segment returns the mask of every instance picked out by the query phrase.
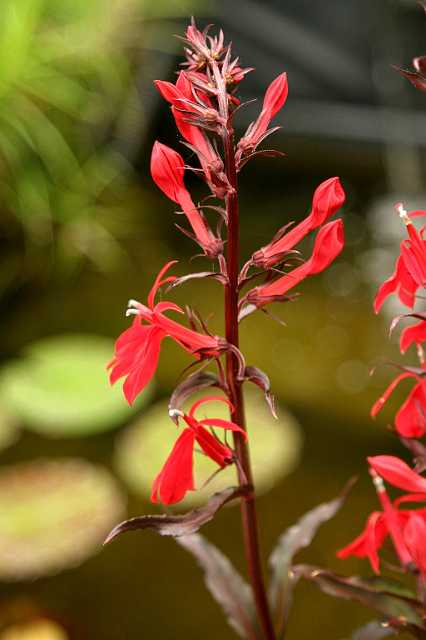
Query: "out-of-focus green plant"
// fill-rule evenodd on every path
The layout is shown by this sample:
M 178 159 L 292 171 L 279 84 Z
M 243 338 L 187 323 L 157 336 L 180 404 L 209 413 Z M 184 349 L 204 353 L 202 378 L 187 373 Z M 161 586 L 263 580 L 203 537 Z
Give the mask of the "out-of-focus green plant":
M 194 2 L 175 2 L 160 0 L 153 4 L 140 0 L 3 0 L 0 4 L 0 179 L 0 233 L 26 247 L 26 257 L 43 254 L 43 259 L 57 268 L 57 258 L 86 256 L 101 268 L 108 268 L 122 252 L 113 213 L 117 205 L 117 189 L 120 179 L 129 173 L 122 157 L 112 149 L 111 132 L 132 84 L 136 68 L 146 61 L 139 55 L 144 43 L 144 18 L 178 13 L 193 6 Z M 6 261 L 2 268 L 14 272 Z

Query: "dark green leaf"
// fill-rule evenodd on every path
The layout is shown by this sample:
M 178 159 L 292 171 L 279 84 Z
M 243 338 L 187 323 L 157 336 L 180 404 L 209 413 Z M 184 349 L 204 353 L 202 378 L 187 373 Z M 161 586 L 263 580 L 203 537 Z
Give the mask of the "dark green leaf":
M 351 640 L 380 640 L 383 638 L 394 635 L 398 632 L 393 628 L 386 622 L 382 622 L 374 620 L 361 627 L 352 633 Z
M 341 507 L 354 483 L 354 478 L 347 485 L 340 496 L 329 502 L 321 504 L 307 513 L 294 525 L 289 528 L 281 535 L 275 548 L 270 557 L 271 577 L 270 593 L 269 593 L 271 605 L 274 613 L 274 618 L 278 637 L 283 634 L 284 629 L 292 599 L 292 592 L 295 581 L 291 568 L 293 557 L 300 550 L 310 545 L 319 527 L 334 516 Z
M 105 540 L 104 544 L 108 543 L 121 534 L 130 531 L 150 528 L 154 529 L 161 535 L 165 535 L 177 537 L 182 536 L 186 536 L 195 533 L 203 525 L 212 520 L 216 513 L 226 503 L 236 498 L 247 494 L 251 488 L 247 486 L 241 487 L 231 487 L 219 493 L 215 493 L 208 501 L 206 505 L 182 515 L 150 515 L 131 518 L 117 525 L 109 534 Z
M 194 556 L 204 572 L 206 585 L 211 594 L 225 612 L 229 623 L 241 637 L 247 640 L 261 640 L 262 636 L 256 627 L 255 609 L 252 594 L 248 584 L 243 579 L 223 553 L 199 534 L 177 538 L 177 542 Z
M 292 570 L 296 580 L 302 577 L 316 583 L 322 591 L 335 597 L 357 601 L 383 614 L 394 627 L 404 628 L 416 634 L 425 629 L 421 616 L 422 608 L 420 602 L 414 599 L 397 595 L 393 595 L 386 591 L 382 591 L 369 581 L 356 576 L 352 577 L 343 577 L 326 570 L 317 567 L 306 565 L 294 566 Z

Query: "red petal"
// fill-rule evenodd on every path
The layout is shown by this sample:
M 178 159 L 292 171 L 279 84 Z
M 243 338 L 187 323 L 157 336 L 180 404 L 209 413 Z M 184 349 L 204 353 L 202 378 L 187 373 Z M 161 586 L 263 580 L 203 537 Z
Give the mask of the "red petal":
M 413 560 L 420 572 L 426 573 L 426 524 L 423 518 L 414 511 L 410 512 L 408 521 L 403 531 L 404 540 Z
M 183 180 L 184 174 L 184 162 L 182 158 L 176 151 L 157 141 L 153 145 L 151 160 L 151 174 L 154 181 L 161 190 L 172 200 L 178 203 L 179 201 L 180 192 L 185 189 Z
M 411 469 L 405 462 L 394 456 L 383 455 L 366 458 L 370 465 L 382 478 L 394 486 L 409 492 L 418 493 L 426 493 L 426 479 L 421 476 Z
M 405 401 L 397 413 L 395 419 L 395 424 L 397 432 L 402 436 L 411 438 L 422 437 L 426 431 L 426 407 L 425 382 L 421 381 L 413 387 Z
M 384 540 L 388 533 L 385 519 L 382 513 L 378 512 L 373 512 L 369 517 L 364 531 L 347 546 L 337 552 L 337 557 L 344 559 L 352 555 L 361 558 L 368 557 L 375 573 L 379 574 L 379 560 L 377 551 L 382 545 Z
M 246 440 L 247 438 L 247 433 L 239 426 L 236 423 L 218 418 L 208 418 L 200 421 L 200 424 L 208 426 L 214 426 L 235 432 L 242 433 Z
M 222 402 L 226 404 L 232 409 L 233 407 L 230 401 L 222 396 L 205 396 L 194 403 L 191 408 L 188 415 L 192 418 L 194 418 L 195 411 L 202 405 L 208 402 L 215 401 Z
M 206 455 L 221 467 L 225 466 L 231 462 L 232 452 L 230 448 L 223 444 L 208 431 L 201 426 L 198 426 L 194 432 L 196 440 Z
M 185 429 L 177 440 L 162 469 L 154 481 L 152 489 L 151 499 L 154 503 L 158 502 L 158 497 L 163 504 L 172 504 L 181 501 L 188 490 L 194 490 L 193 469 L 193 449 L 195 437 L 195 433 L 190 429 Z
M 410 373 L 404 373 L 397 376 L 390 384 L 385 391 L 374 404 L 370 412 L 371 417 L 375 417 L 383 407 L 389 397 L 400 382 L 404 379 L 412 377 L 415 377 L 415 375 Z
M 162 285 L 175 280 L 177 276 L 172 276 L 162 280 L 163 276 L 170 268 L 172 266 L 178 262 L 177 260 L 171 260 L 163 266 L 157 276 L 149 293 L 148 298 L 148 305 L 150 309 L 153 309 L 155 296 L 158 290 Z
M 123 392 L 130 406 L 138 394 L 142 391 L 152 378 L 157 368 L 161 345 L 161 341 L 165 336 L 164 332 L 156 327 L 152 327 L 150 335 L 147 339 L 143 349 L 140 353 L 136 353 L 133 361 L 131 365 L 131 369 L 123 385 Z
M 400 349 L 402 353 L 405 353 L 412 343 L 420 344 L 426 340 L 426 320 L 421 320 L 414 325 L 407 327 L 401 332 L 400 341 Z

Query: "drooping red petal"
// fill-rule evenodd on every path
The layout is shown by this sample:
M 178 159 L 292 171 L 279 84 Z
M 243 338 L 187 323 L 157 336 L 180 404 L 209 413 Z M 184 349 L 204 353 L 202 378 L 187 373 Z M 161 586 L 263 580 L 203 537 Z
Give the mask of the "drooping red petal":
M 143 390 L 153 377 L 157 367 L 159 358 L 161 343 L 166 334 L 158 327 L 150 327 L 150 333 L 141 349 L 134 354 L 133 362 L 131 363 L 130 370 L 123 385 L 123 392 L 130 406 L 138 394 Z
M 426 341 L 426 318 L 425 320 L 421 320 L 417 323 L 411 326 L 404 328 L 400 336 L 400 349 L 402 353 L 405 353 L 410 346 L 414 343 L 419 344 Z
M 184 176 L 184 161 L 180 154 L 160 142 L 156 141 L 153 146 L 151 158 L 151 174 L 154 181 L 161 190 L 174 202 L 179 203 L 180 192 L 185 189 L 183 180 Z
M 423 518 L 413 510 L 409 515 L 408 521 L 403 531 L 404 540 L 407 547 L 415 564 L 421 573 L 426 574 L 426 524 Z
M 368 557 L 373 570 L 376 574 L 380 574 L 380 568 L 379 559 L 377 551 L 382 545 L 388 533 L 388 531 L 385 519 L 381 512 L 373 512 L 368 518 L 364 531 L 345 547 L 337 552 L 337 557 L 344 559 L 352 555 L 361 558 Z
M 369 465 L 385 480 L 394 486 L 409 492 L 418 493 L 426 493 L 426 479 L 421 476 L 408 466 L 405 462 L 394 456 L 382 455 L 367 458 Z
M 395 416 L 395 426 L 397 431 L 401 436 L 411 438 L 421 437 L 425 434 L 426 430 L 426 382 L 422 380 L 416 384 L 410 392 L 407 398 Z
M 375 417 L 383 407 L 386 402 L 394 390 L 403 379 L 415 377 L 414 374 L 408 373 L 404 373 L 397 376 L 390 384 L 382 395 L 378 399 L 374 404 L 370 412 L 371 417 Z
M 418 286 L 411 276 L 407 269 L 403 258 L 399 256 L 396 263 L 396 267 L 394 272 L 379 288 L 374 301 L 374 310 L 377 314 L 387 297 L 393 293 L 397 293 L 400 300 L 403 304 L 410 308 L 414 307 L 415 296 Z
M 195 438 L 195 432 L 190 429 L 185 429 L 178 438 L 162 469 L 155 479 L 153 484 L 151 496 L 151 501 L 155 503 L 160 501 L 164 504 L 172 504 L 178 502 L 183 499 L 187 491 L 194 490 L 193 467 L 193 450 Z

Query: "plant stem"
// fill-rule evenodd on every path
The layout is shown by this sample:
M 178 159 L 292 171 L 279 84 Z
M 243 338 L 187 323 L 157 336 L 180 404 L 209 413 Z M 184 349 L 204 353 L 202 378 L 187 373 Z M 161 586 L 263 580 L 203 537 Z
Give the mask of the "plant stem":
M 239 228 L 237 182 L 233 136 L 233 131 L 229 128 L 224 138 L 225 166 L 228 179 L 233 191 L 227 195 L 226 206 L 228 219 L 227 264 L 228 283 L 225 289 L 225 321 L 227 342 L 239 348 L 238 307 L 239 242 Z M 262 570 L 259 543 L 255 496 L 254 491 L 242 498 L 241 503 L 243 533 L 246 559 L 258 617 L 266 640 L 276 640 L 270 613 Z M 226 359 L 226 375 L 232 404 L 231 419 L 242 428 L 246 430 L 242 384 L 238 377 L 238 365 L 234 353 L 228 352 Z M 253 482 L 248 445 L 244 437 L 239 433 L 234 433 L 235 448 L 239 463 L 238 474 L 240 485 Z

